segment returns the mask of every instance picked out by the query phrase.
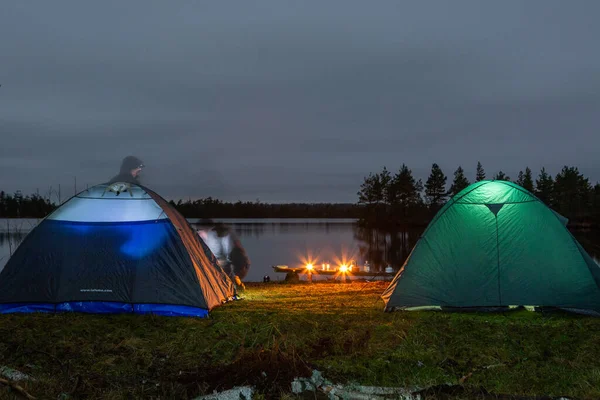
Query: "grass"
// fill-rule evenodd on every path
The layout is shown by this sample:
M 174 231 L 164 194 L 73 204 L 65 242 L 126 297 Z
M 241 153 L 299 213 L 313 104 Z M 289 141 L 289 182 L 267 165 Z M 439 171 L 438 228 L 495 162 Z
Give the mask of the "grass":
M 245 384 L 255 385 L 264 398 L 289 397 L 290 384 L 295 376 L 310 376 L 312 369 L 319 369 L 326 378 L 336 383 L 412 387 L 423 387 L 452 384 L 463 390 L 451 398 L 470 398 L 488 393 L 521 396 L 568 396 L 574 398 L 600 398 L 600 319 L 566 314 L 545 315 L 524 311 L 494 314 L 475 313 L 407 312 L 383 313 L 383 303 L 378 297 L 386 286 L 383 282 L 273 284 L 247 284 L 243 300 L 216 308 L 209 319 L 124 315 L 103 316 L 78 314 L 34 315 L 0 315 L 0 364 L 34 376 L 36 381 L 23 384 L 27 391 L 39 398 L 57 398 L 65 392 L 75 398 L 98 399 L 147 398 L 184 399 Z M 7 387 L 0 385 L 0 398 L 9 396 Z

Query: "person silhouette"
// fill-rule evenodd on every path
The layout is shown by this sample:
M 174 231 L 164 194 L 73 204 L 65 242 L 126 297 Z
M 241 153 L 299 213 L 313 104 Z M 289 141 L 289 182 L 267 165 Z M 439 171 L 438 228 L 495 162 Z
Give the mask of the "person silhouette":
M 110 179 L 109 184 L 120 182 L 124 182 L 136 184 L 140 185 L 139 176 L 142 170 L 145 166 L 143 162 L 138 158 L 134 156 L 126 156 L 122 161 L 119 174 L 116 175 Z

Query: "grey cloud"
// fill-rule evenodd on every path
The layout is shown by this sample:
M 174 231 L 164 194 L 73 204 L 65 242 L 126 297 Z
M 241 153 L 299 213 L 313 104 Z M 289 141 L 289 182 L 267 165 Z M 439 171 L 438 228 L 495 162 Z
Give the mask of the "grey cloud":
M 449 176 L 459 163 L 472 175 L 479 159 L 490 175 L 500 169 L 513 176 L 528 164 L 535 171 L 544 166 L 555 173 L 565 164 L 579 165 L 595 181 L 600 179 L 594 151 L 600 144 L 597 128 L 600 124 L 600 54 L 596 50 L 598 1 L 540 1 L 487 3 L 476 1 L 400 3 L 386 0 L 370 5 L 357 1 L 287 4 L 273 0 L 256 3 L 216 4 L 108 1 L 84 5 L 79 2 L 20 2 L 3 6 L 0 22 L 2 64 L 0 68 L 0 189 L 30 191 L 50 183 L 69 185 L 74 174 L 81 182 L 97 183 L 115 174 L 122 157 L 133 153 L 146 161 L 145 180 L 167 197 L 205 196 L 285 201 L 306 198 L 353 202 L 363 176 L 385 165 L 393 171 L 406 162 L 419 177 L 426 178 L 432 162 L 438 162 Z

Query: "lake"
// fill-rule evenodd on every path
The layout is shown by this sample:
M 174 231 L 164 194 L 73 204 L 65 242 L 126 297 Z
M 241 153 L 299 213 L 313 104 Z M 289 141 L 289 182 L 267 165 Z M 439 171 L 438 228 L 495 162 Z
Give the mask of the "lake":
M 283 279 L 285 274 L 274 273 L 272 265 L 300 266 L 309 260 L 318 265 L 325 263 L 333 265 L 353 259 L 361 266 L 366 260 L 372 265 L 371 270 L 382 270 L 388 264 L 396 270 L 400 267 L 421 234 L 421 230 L 400 232 L 382 232 L 369 229 L 360 228 L 353 219 L 214 219 L 229 225 L 236 232 L 251 261 L 251 266 L 246 281 L 262 281 L 264 275 L 269 275 L 272 280 Z M 0 219 L 0 271 L 16 246 L 39 221 L 32 219 L 5 220 Z M 574 234 L 586 249 L 597 261 L 600 256 L 600 237 L 597 233 L 587 232 L 578 232 Z M 197 229 L 199 220 L 189 219 L 190 223 Z

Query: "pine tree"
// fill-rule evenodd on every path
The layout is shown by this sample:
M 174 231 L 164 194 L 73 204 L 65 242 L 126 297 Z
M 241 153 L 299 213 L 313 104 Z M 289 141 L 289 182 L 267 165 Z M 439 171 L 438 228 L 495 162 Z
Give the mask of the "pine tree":
M 588 179 L 579 172 L 577 167 L 570 167 L 564 166 L 560 173 L 557 174 L 554 181 L 554 207 L 561 213 L 567 217 L 573 218 L 582 215 L 585 209 L 588 209 L 590 204 L 592 189 Z
M 597 224 L 600 223 L 600 183 L 596 183 L 596 184 L 593 189 L 592 196 L 591 208 L 592 210 L 591 214 L 594 220 Z
M 378 175 L 379 177 L 378 186 L 376 190 L 376 196 L 379 201 L 383 203 L 391 204 L 391 200 L 389 196 L 390 184 L 392 180 L 392 176 L 384 165 L 382 172 Z
M 360 189 L 357 193 L 359 198 L 358 203 L 363 204 L 369 205 L 375 203 L 376 196 L 374 188 L 376 184 L 374 183 L 377 178 L 372 172 L 368 176 L 363 179 L 363 183 L 361 184 Z
M 529 191 L 532 192 L 534 191 L 534 185 L 531 171 L 529 167 L 527 167 L 524 174 L 523 171 L 519 171 L 518 178 L 515 183 L 516 183 L 520 186 Z
M 454 196 L 468 186 L 470 183 L 464 174 L 464 171 L 460 165 L 454 173 L 454 179 L 452 184 L 448 192 L 451 197 Z
M 403 164 L 398 173 L 396 173 L 390 184 L 390 196 L 394 198 L 394 205 L 400 206 L 400 208 L 406 211 L 408 207 L 418 205 L 421 201 L 420 192 L 424 189 L 421 180 L 415 180 L 410 169 L 404 164 Z
M 510 181 L 510 177 L 503 172 L 504 171 L 500 171 L 492 178 L 495 180 L 499 180 Z
M 478 161 L 477 165 L 476 174 L 476 182 L 478 182 L 484 180 L 485 180 L 486 176 L 485 172 L 482 166 L 481 162 Z
M 14 194 L 13 198 L 16 204 L 17 214 L 17 218 L 24 216 L 22 214 L 24 202 L 24 197 L 21 191 L 22 190 L 17 190 Z
M 534 184 L 532 176 L 532 172 L 530 168 L 526 167 L 522 187 L 532 193 L 534 192 Z
M 425 195 L 430 206 L 435 209 L 442 205 L 446 202 L 447 196 L 446 187 L 445 187 L 447 179 L 440 167 L 435 162 L 432 166 L 431 172 L 425 184 Z
M 515 182 L 517 185 L 522 186 L 523 186 L 524 179 L 524 175 L 523 171 L 519 171 L 517 179 Z
M 358 204 L 366 204 L 367 214 L 376 219 L 380 218 L 381 212 L 385 207 L 385 204 L 388 199 L 388 194 L 391 178 L 389 171 L 384 167 L 381 173 L 376 174 L 370 173 L 369 176 L 365 177 L 359 192 L 357 194 L 359 198 Z
M 553 200 L 552 202 L 553 193 L 553 189 L 554 183 L 553 179 L 545 170 L 545 168 L 542 168 L 538 177 L 535 182 L 536 186 L 534 191 L 537 197 L 548 206 L 553 206 Z

